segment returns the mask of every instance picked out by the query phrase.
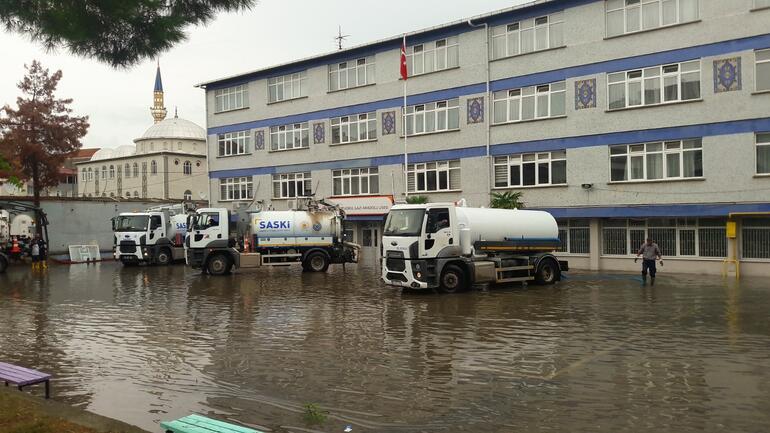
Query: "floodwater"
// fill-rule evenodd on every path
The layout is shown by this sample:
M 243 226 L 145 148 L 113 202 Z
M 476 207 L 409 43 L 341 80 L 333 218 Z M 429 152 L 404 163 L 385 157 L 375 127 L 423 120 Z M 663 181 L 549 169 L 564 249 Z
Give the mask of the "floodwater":
M 656 287 L 642 287 L 637 276 L 572 274 L 570 279 L 552 287 L 514 286 L 450 295 L 409 293 L 382 285 L 375 260 L 355 266 L 331 267 L 329 274 L 304 274 L 297 268 L 262 269 L 226 277 L 204 276 L 181 265 L 165 268 L 124 268 L 115 263 L 52 267 L 46 275 L 15 266 L 0 278 L 0 359 L 54 373 L 53 398 L 157 432 L 157 422 L 196 413 L 232 420 L 274 432 L 341 432 L 348 424 L 356 432 L 764 432 L 770 430 L 770 288 L 764 280 L 724 281 L 720 277 L 659 275 Z M 329 413 L 322 424 L 310 425 L 302 413 L 309 402 Z

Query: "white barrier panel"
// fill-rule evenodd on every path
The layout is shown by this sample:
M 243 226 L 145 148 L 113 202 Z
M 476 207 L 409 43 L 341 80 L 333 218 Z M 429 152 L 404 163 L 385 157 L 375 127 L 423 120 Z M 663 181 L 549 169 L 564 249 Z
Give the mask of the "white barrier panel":
M 68 245 L 70 258 L 71 262 L 76 263 L 99 260 L 101 259 L 100 253 L 98 245 Z

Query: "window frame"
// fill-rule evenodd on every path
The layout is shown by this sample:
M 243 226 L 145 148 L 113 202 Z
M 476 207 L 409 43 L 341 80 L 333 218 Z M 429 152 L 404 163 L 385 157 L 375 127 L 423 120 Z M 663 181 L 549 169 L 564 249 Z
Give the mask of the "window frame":
M 220 113 L 237 110 L 249 108 L 249 100 L 248 83 L 241 84 L 214 90 L 214 113 Z
M 267 103 L 270 104 L 297 99 L 303 98 L 308 96 L 308 84 L 307 70 L 297 72 L 269 78 L 267 80 Z M 292 96 L 286 98 L 287 88 L 291 89 Z M 294 96 L 295 92 L 295 88 L 298 88 L 297 96 Z M 279 88 L 282 97 L 278 98 Z M 275 93 L 275 99 L 272 98 Z M 275 92 L 272 91 L 274 87 Z
M 703 165 L 703 145 L 702 138 L 691 138 L 691 139 L 656 141 L 643 143 L 608 145 L 609 167 L 609 184 L 656 182 L 698 180 L 705 179 L 705 171 Z M 685 155 L 687 153 L 700 153 L 700 176 L 684 176 L 685 168 Z M 651 155 L 661 155 L 661 167 L 662 177 L 649 179 L 648 163 Z M 625 156 L 625 180 L 613 180 L 613 158 L 619 158 Z M 631 179 L 632 158 L 642 158 L 642 178 Z M 679 155 L 678 176 L 670 176 L 668 170 L 668 161 L 669 155 Z M 625 153 L 613 153 L 613 149 L 618 149 L 626 147 Z M 660 144 L 660 150 L 648 150 L 648 148 Z M 632 150 L 633 147 L 642 147 L 642 150 Z M 675 143 L 679 144 L 678 148 L 672 148 Z M 685 143 L 693 146 L 686 149 Z M 699 171 L 696 166 L 695 172 Z
M 412 163 L 407 165 L 407 193 L 414 193 L 452 192 L 461 190 L 461 179 L 457 179 L 457 184 L 453 184 L 453 173 L 456 176 L 461 176 L 461 159 L 435 161 L 420 163 Z M 429 177 L 429 173 L 434 173 L 435 189 L 429 189 L 428 186 L 430 181 Z M 441 188 L 441 174 L 446 172 L 446 188 Z M 420 178 L 422 174 L 422 178 L 423 188 L 419 188 Z M 413 185 L 411 189 L 409 185 Z
M 759 64 L 763 65 L 767 64 L 770 68 L 770 48 L 763 49 L 759 49 L 754 51 L 754 58 L 755 72 L 754 76 L 755 80 L 755 91 L 761 93 L 770 92 L 770 86 L 760 89 L 759 86 Z M 759 60 L 759 54 L 767 54 L 767 59 Z M 770 82 L 770 76 L 769 76 L 766 79 Z M 770 69 L 767 74 L 770 75 L 770 71 Z M 767 8 L 770 8 L 768 5 Z
M 269 130 L 270 140 L 270 152 L 292 151 L 294 150 L 309 149 L 310 145 L 309 122 L 301 122 L 285 125 L 271 126 Z M 295 135 L 299 135 L 299 146 L 296 145 L 297 141 Z M 289 138 L 291 138 L 291 147 L 289 147 Z M 283 147 L 281 147 L 281 139 L 283 139 Z
M 220 201 L 234 201 L 253 200 L 253 176 L 240 176 L 238 177 L 220 178 Z
M 403 134 L 409 137 L 437 133 L 452 131 L 458 131 L 461 129 L 459 116 L 460 110 L 458 97 L 453 99 L 443 100 L 407 106 L 404 117 Z M 422 132 L 415 132 L 417 125 L 419 119 Z M 432 130 L 428 130 L 430 119 L 432 116 Z M 450 121 L 454 122 L 456 119 L 456 127 L 450 127 Z M 439 126 L 442 120 L 444 124 L 443 128 L 439 130 Z
M 328 65 L 327 77 L 328 93 L 342 91 L 375 84 L 376 76 L 376 67 L 375 56 L 372 55 L 348 60 Z M 351 86 L 350 83 L 351 74 L 355 74 L 355 85 Z M 343 70 L 347 85 L 344 88 L 341 84 L 342 82 Z M 360 71 L 363 71 L 363 83 L 361 83 L 360 75 Z M 337 86 L 332 86 L 334 77 L 336 77 Z
M 755 134 L 755 150 L 754 154 L 755 158 L 755 174 L 758 176 L 770 176 L 770 168 L 769 166 L 767 172 L 760 172 L 759 167 L 760 160 L 759 157 L 759 152 L 760 148 L 767 148 L 767 151 L 770 152 L 770 132 L 759 132 Z
M 459 36 L 450 36 L 445 38 L 423 43 L 411 45 L 406 48 L 406 56 L 408 77 L 419 76 L 460 67 L 459 58 Z M 439 66 L 439 54 L 443 53 L 444 64 L 443 68 Z M 454 59 L 456 64 L 450 64 L 450 57 L 451 51 L 454 51 Z M 429 71 L 426 67 L 430 59 L 434 60 Z M 420 72 L 415 72 L 415 65 L 420 64 Z M 414 63 L 418 57 L 421 63 Z M 442 47 L 437 46 L 441 43 L 443 43 Z
M 516 189 L 546 187 L 557 186 L 567 186 L 567 151 L 565 149 L 545 152 L 533 152 L 507 155 L 495 156 L 493 160 L 493 189 Z M 565 181 L 562 183 L 553 183 L 554 162 L 559 163 L 564 161 L 564 175 Z M 534 165 L 534 173 L 535 183 L 531 185 L 525 185 L 525 172 L 524 165 Z M 497 171 L 497 167 L 504 167 L 505 171 L 506 186 L 498 186 Z M 540 168 L 541 164 L 547 164 L 548 168 L 548 182 L 539 182 L 541 173 Z M 519 184 L 513 184 L 511 181 L 511 171 L 514 166 L 519 167 Z M 530 160 L 525 160 L 529 157 L 533 158 Z
M 336 197 L 345 197 L 375 195 L 379 193 L 379 172 L 378 167 L 365 167 L 361 168 L 337 169 L 332 170 L 332 195 Z M 359 193 L 353 193 L 353 186 L 355 182 Z M 349 192 L 345 192 L 346 181 Z M 376 191 L 372 191 L 372 186 L 376 186 Z
M 566 117 L 566 81 L 556 82 L 521 88 L 501 90 L 492 93 L 492 125 L 499 125 L 556 118 Z M 563 102 L 564 112 L 559 114 L 553 114 L 553 102 L 556 97 L 563 97 Z M 525 99 L 533 99 L 533 117 L 524 119 L 525 105 Z M 545 96 L 548 107 L 547 109 L 548 113 L 545 117 L 539 115 L 542 96 Z M 504 104 L 505 112 L 505 120 L 501 121 L 497 121 L 498 108 L 502 102 Z M 518 103 L 518 118 L 514 120 L 511 116 L 511 103 Z M 556 90 L 552 89 L 557 86 Z
M 701 58 L 682 62 L 651 66 L 645 68 L 613 72 L 607 73 L 607 111 L 619 111 L 623 110 L 674 104 L 702 100 L 703 94 L 703 74 Z M 698 97 L 683 99 L 683 77 L 698 74 Z M 624 107 L 612 107 L 611 88 L 622 85 Z M 658 98 L 659 102 L 646 104 L 647 92 L 647 84 L 653 80 L 657 81 Z M 672 77 L 676 79 L 676 85 L 677 95 L 676 99 L 666 100 L 666 80 Z M 631 85 L 639 85 L 640 104 L 630 105 Z M 697 64 L 698 70 L 683 70 Z M 670 69 L 676 67 L 676 72 L 666 72 L 666 68 Z M 614 76 L 624 75 L 622 79 L 613 79 Z
M 192 174 L 192 165 L 191 161 L 188 160 L 183 163 L 183 174 L 187 176 L 191 176 Z
M 251 135 L 250 131 L 239 131 L 220 134 L 217 135 L 217 157 L 228 157 L 242 155 L 246 155 L 250 153 L 251 143 Z
M 586 257 L 591 255 L 590 235 L 591 227 L 589 220 L 579 219 L 559 219 L 557 222 L 560 240 L 561 238 L 561 232 L 565 231 L 565 241 L 561 242 L 562 247 L 557 252 L 557 254 L 575 256 L 581 256 Z M 587 231 L 586 244 L 587 250 L 584 252 L 573 252 L 572 244 L 573 232 L 577 231 Z
M 638 246 L 632 246 L 631 242 L 634 241 L 632 231 L 644 232 L 637 235 L 641 241 L 649 237 L 656 237 L 650 234 L 650 230 L 674 230 L 674 236 L 675 248 L 673 253 L 661 247 L 663 257 L 687 259 L 708 260 L 722 260 L 729 254 L 726 233 L 726 219 L 720 218 L 699 218 L 671 217 L 669 218 L 654 218 L 636 219 L 632 218 L 606 219 L 602 220 L 600 228 L 600 257 L 632 257 L 636 255 Z M 704 230 L 718 230 L 726 234 L 721 238 L 723 243 L 720 247 L 726 255 L 720 256 L 703 255 Z M 605 232 L 609 230 L 625 230 L 625 238 L 624 243 L 626 254 L 614 254 L 606 253 L 606 238 Z M 682 239 L 681 232 L 694 231 L 694 254 L 682 254 Z M 650 225 L 659 220 L 666 220 L 674 224 L 662 225 Z M 607 221 L 624 222 L 624 225 L 607 225 Z M 706 222 L 719 220 L 721 224 L 710 224 Z M 712 250 L 715 245 L 711 245 Z
M 154 160 L 152 160 L 150 164 L 150 175 L 153 176 L 157 175 L 157 162 Z
M 371 141 L 377 140 L 377 117 L 376 112 L 361 113 L 347 116 L 336 117 L 331 119 L 331 145 L 338 145 Z M 352 140 L 351 130 L 354 126 L 358 139 Z M 347 131 L 347 141 L 342 140 L 344 130 Z M 362 132 L 365 132 L 365 137 L 362 139 Z M 335 136 L 335 129 L 337 133 Z
M 274 199 L 291 199 L 311 197 L 312 191 L 312 176 L 311 172 L 296 172 L 292 173 L 284 173 L 274 174 L 272 179 L 273 189 L 272 195 Z M 280 195 L 276 195 L 276 183 L 278 186 L 278 191 L 280 191 Z M 291 195 L 291 187 L 293 183 L 294 189 L 294 195 Z M 303 194 L 308 194 L 306 195 L 300 195 L 299 190 L 300 188 Z
M 644 32 L 701 21 L 700 0 L 619 0 L 623 6 L 612 9 L 609 9 L 612 0 L 606 0 L 604 11 L 605 38 L 612 38 Z M 619 11 L 623 11 L 623 32 L 618 34 L 609 34 L 609 20 L 610 14 Z M 644 27 L 645 14 L 644 11 L 645 7 L 653 4 L 658 4 L 657 25 L 647 28 Z M 682 21 L 682 1 L 694 1 L 695 5 L 696 15 L 694 19 L 686 21 Z M 664 3 L 673 3 L 676 15 L 676 19 L 672 23 L 664 24 Z M 628 28 L 629 19 L 628 14 L 629 9 L 636 9 L 638 13 L 638 29 L 629 31 Z M 629 6 L 629 1 L 635 2 Z
M 545 15 L 543 15 L 492 27 L 490 30 L 490 49 L 491 51 L 490 60 L 497 60 L 565 47 L 566 45 L 564 31 L 565 27 L 564 10 Z M 524 51 L 524 38 L 522 37 L 524 32 L 532 32 L 532 49 L 529 51 Z M 539 39 L 538 30 L 545 29 L 544 34 L 546 41 L 544 48 L 538 48 Z M 552 39 L 556 30 L 561 31 L 561 44 L 555 45 Z M 498 56 L 496 48 L 498 43 L 504 44 L 504 53 Z M 512 50 L 511 44 L 515 34 L 516 50 Z M 546 21 L 544 24 L 537 21 L 543 21 L 544 17 Z

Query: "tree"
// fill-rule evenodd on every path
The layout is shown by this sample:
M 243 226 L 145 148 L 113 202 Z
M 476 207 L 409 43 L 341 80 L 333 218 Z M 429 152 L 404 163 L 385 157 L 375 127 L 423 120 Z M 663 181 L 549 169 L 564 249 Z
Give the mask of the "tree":
M 524 208 L 524 204 L 522 200 L 522 192 L 512 192 L 508 191 L 503 193 L 493 193 L 491 202 L 489 206 L 493 208 L 508 209 L 520 209 Z
M 427 196 L 415 195 L 417 196 L 407 196 L 406 199 L 406 203 L 409 204 L 425 204 L 429 201 Z
M 190 25 L 200 25 L 209 22 L 217 12 L 251 9 L 257 0 L 115 0 L 111 1 L 95 0 L 1 0 L 0 5 L 0 22 L 10 31 L 28 35 L 32 40 L 43 44 L 46 49 L 65 48 L 75 55 L 90 57 L 117 67 L 125 67 L 153 57 L 186 39 L 185 28 Z
M 17 110 L 7 105 L 0 110 L 0 153 L 10 164 L 11 172 L 25 180 L 31 180 L 35 206 L 39 207 L 41 190 L 47 187 L 58 185 L 61 179 L 59 171 L 67 156 L 81 147 L 80 139 L 85 136 L 89 126 L 87 117 L 70 116 L 72 99 L 57 99 L 54 94 L 62 75 L 60 70 L 51 75 L 38 61 L 33 61 L 30 67 L 26 65 L 27 73 L 18 86 L 24 96 L 17 98 Z

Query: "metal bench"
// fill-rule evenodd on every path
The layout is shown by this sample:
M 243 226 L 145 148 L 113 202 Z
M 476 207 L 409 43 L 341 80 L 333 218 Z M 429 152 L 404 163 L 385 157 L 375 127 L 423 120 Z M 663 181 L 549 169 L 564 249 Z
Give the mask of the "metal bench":
M 18 366 L 11 364 L 0 362 L 0 380 L 4 381 L 6 387 L 10 383 L 16 385 L 20 391 L 25 386 L 41 383 L 45 383 L 45 397 L 47 400 L 50 396 L 50 381 L 51 375 L 39 371 Z
M 173 421 L 161 422 L 160 425 L 167 433 L 262 433 L 262 432 L 252 429 L 211 419 L 200 415 L 193 414 Z

